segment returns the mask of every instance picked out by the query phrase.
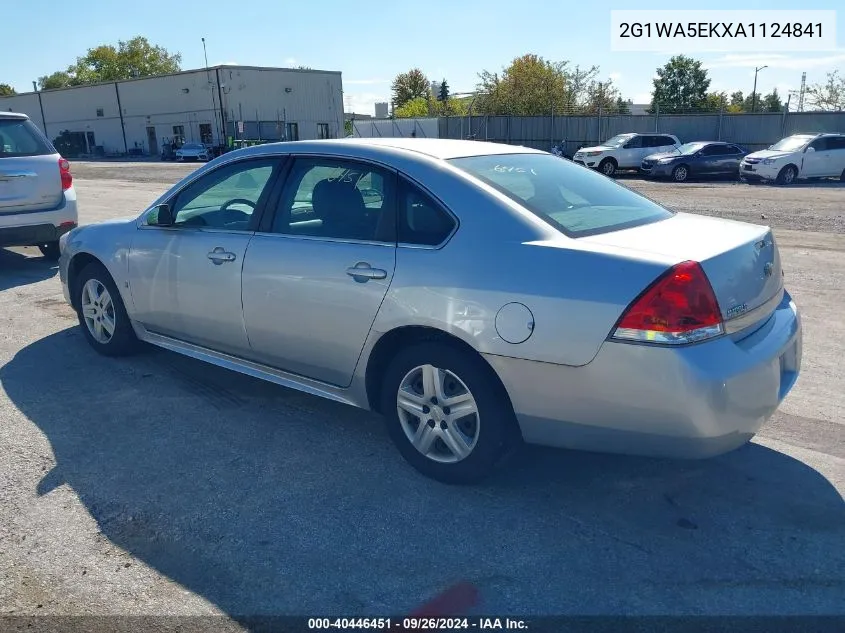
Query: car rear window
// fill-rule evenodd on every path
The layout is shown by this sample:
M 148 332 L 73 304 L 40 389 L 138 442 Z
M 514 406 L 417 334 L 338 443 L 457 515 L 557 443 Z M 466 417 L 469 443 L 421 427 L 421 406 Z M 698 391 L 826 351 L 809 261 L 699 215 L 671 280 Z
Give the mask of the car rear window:
M 10 119 L 0 118 L 0 158 L 7 157 L 18 157 L 48 155 L 55 153 L 55 150 L 43 136 L 36 126 L 29 119 Z
M 587 168 L 549 154 L 504 154 L 478 156 L 452 159 L 448 162 L 491 186 L 534 213 L 568 236 L 577 238 L 620 230 L 667 219 L 674 214 L 655 203 L 606 177 Z

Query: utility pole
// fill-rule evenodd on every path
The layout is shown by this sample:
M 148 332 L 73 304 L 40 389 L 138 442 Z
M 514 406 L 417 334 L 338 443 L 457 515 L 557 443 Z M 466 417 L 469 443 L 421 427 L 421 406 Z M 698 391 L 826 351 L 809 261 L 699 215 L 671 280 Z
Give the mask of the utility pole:
M 752 95 L 752 108 L 751 112 L 754 113 L 756 108 L 757 92 L 756 94 L 757 80 L 757 75 L 760 70 L 767 68 L 765 64 L 764 66 L 758 67 L 755 68 L 754 85 Z
M 217 133 L 218 141 L 222 141 L 221 133 L 216 114 L 216 101 L 214 95 L 214 86 L 210 74 L 208 62 L 205 37 L 201 37 L 204 52 L 205 64 L 209 88 L 211 95 L 212 107 L 211 111 Z

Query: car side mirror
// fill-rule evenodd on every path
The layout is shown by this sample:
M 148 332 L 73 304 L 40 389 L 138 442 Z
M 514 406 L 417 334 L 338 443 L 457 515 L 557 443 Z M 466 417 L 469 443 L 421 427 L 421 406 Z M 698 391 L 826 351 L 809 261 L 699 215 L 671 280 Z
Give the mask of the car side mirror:
M 805 153 L 810 152 L 815 152 L 815 148 L 811 146 L 805 149 Z
M 174 223 L 174 219 L 171 207 L 167 204 L 161 204 L 154 208 L 147 216 L 147 224 L 151 226 L 172 226 Z

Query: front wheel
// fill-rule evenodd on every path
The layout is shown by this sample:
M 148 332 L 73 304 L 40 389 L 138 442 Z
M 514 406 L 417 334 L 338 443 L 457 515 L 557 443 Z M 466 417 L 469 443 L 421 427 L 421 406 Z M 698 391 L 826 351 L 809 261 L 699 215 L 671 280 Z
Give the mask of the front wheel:
M 137 351 L 138 342 L 119 292 L 108 271 L 100 263 L 90 263 L 80 273 L 75 284 L 77 315 L 84 334 L 88 342 L 97 352 L 106 356 L 125 356 Z
M 612 177 L 616 173 L 617 167 L 616 162 L 612 159 L 603 159 L 599 165 L 598 168 L 601 173 L 608 177 Z
M 778 175 L 776 180 L 777 184 L 784 185 L 789 185 L 794 183 L 797 177 L 797 169 L 792 165 L 787 165 L 780 171 Z
M 43 257 L 48 260 L 57 261 L 60 256 L 60 248 L 58 240 L 38 245 L 38 247 Z
M 684 165 L 679 165 L 674 168 L 672 172 L 672 179 L 676 182 L 684 182 L 688 179 L 689 175 L 689 169 Z
M 492 473 L 499 460 L 516 439 L 516 422 L 509 399 L 489 366 L 477 355 L 443 343 L 431 342 L 412 346 L 399 352 L 385 371 L 382 392 L 382 409 L 390 436 L 405 459 L 419 472 L 438 481 L 451 484 L 464 484 L 477 482 Z

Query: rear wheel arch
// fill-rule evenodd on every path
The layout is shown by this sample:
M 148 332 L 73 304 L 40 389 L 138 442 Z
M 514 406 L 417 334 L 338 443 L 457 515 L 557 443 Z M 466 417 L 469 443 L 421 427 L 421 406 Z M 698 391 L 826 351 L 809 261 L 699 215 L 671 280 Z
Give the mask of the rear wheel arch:
M 369 355 L 365 375 L 366 392 L 370 408 L 377 413 L 381 413 L 382 389 L 384 374 L 391 362 L 400 351 L 414 345 L 427 342 L 435 342 L 448 345 L 458 350 L 481 359 L 491 378 L 512 407 L 509 395 L 497 373 L 476 349 L 460 338 L 439 329 L 425 326 L 402 326 L 386 333 L 379 338 Z

